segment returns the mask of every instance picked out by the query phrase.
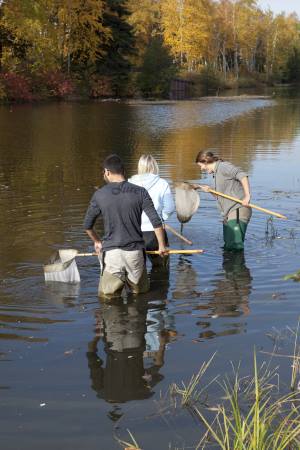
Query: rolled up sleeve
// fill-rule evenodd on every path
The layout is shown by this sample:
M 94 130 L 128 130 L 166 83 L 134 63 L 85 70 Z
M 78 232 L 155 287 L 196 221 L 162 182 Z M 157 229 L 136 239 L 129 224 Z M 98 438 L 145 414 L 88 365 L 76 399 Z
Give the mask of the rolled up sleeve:
M 101 210 L 94 197 L 94 195 L 91 200 L 85 216 L 84 223 L 84 229 L 87 230 L 92 229 L 94 225 L 96 220 L 101 214 Z
M 235 177 L 237 180 L 241 182 L 242 179 L 249 176 L 248 175 L 248 174 L 240 169 L 237 173 Z
M 240 168 L 230 163 L 226 163 L 226 167 L 224 175 L 228 177 L 228 178 L 235 179 L 239 181 L 241 181 L 244 177 L 248 177 L 247 173 L 245 172 Z

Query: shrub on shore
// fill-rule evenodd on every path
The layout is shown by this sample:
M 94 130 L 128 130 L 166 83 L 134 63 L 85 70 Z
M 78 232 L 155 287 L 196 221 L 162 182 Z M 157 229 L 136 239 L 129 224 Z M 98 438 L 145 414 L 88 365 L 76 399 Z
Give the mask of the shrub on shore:
M 48 71 L 50 72 L 36 73 L 27 75 L 11 72 L 7 72 L 0 74 L 0 101 L 5 102 L 31 102 L 50 99 L 64 99 L 71 95 L 74 91 L 74 84 L 72 80 L 63 73 L 59 71 Z

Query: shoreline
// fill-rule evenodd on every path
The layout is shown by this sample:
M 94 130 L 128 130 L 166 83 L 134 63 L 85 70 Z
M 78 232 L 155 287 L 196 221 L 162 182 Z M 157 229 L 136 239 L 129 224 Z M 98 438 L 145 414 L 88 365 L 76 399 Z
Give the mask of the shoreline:
M 274 95 L 242 94 L 238 94 L 234 95 L 226 96 L 213 95 L 172 100 L 168 99 L 154 99 L 152 100 L 140 98 L 133 99 L 127 98 L 104 98 L 92 99 L 87 97 L 81 96 L 69 98 L 57 99 L 41 99 L 34 101 L 8 101 L 0 102 L 0 106 L 9 106 L 7 107 L 22 105 L 40 105 L 58 103 L 121 103 L 131 105 L 160 105 L 175 104 L 185 102 L 216 101 L 228 101 L 256 99 L 269 100 L 274 98 Z

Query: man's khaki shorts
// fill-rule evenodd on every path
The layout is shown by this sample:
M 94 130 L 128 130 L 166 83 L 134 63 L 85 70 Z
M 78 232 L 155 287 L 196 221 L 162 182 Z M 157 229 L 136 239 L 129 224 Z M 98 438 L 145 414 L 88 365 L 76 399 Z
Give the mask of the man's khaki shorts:
M 120 295 L 125 285 L 129 286 L 134 293 L 146 293 L 149 289 L 149 283 L 145 263 L 145 259 L 143 250 L 135 250 L 131 251 L 119 249 L 106 251 L 104 255 L 102 276 L 100 277 L 99 290 L 98 289 L 99 296 L 107 296 Z

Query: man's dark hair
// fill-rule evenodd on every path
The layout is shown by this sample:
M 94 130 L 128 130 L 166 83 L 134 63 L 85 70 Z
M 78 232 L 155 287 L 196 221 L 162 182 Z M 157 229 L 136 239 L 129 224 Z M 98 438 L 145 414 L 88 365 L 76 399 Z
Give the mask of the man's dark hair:
M 114 154 L 107 156 L 103 163 L 103 169 L 108 169 L 111 173 L 125 176 L 125 170 L 124 165 L 121 159 L 118 155 Z

